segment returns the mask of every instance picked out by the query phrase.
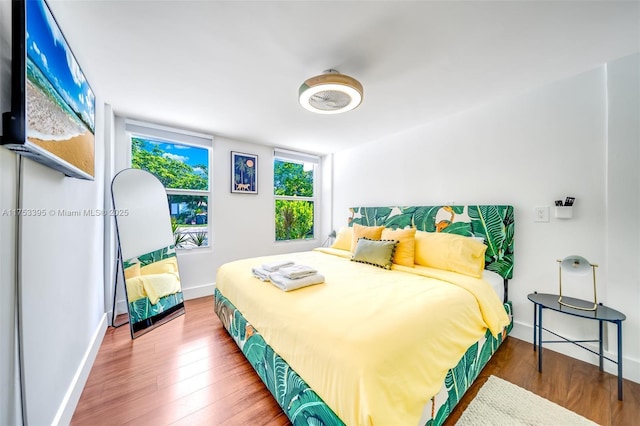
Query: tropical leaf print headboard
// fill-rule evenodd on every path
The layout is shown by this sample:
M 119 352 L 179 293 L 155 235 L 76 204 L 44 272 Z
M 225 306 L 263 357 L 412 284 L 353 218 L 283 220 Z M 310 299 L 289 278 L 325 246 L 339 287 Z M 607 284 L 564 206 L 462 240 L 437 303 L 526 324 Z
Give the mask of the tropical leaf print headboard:
M 124 267 L 125 269 L 137 263 L 140 263 L 140 266 L 143 267 L 156 262 L 173 257 L 176 257 L 176 251 L 174 244 L 161 248 L 157 250 L 129 259 L 124 260 Z
M 513 249 L 514 237 L 514 211 L 513 206 L 503 205 L 469 205 L 467 206 L 428 206 L 356 207 L 350 208 L 349 227 L 356 223 L 367 226 L 382 226 L 395 229 L 410 226 L 426 232 L 444 232 L 467 236 L 482 237 L 487 247 L 485 258 L 485 269 L 495 272 L 509 280 L 513 275 L 514 253 Z

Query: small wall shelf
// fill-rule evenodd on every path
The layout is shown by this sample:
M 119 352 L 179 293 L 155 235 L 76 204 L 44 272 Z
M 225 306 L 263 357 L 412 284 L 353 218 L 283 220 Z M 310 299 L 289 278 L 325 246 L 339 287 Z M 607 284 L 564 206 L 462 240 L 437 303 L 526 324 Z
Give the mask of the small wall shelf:
M 559 219 L 571 219 L 573 214 L 572 213 L 572 206 L 556 206 L 555 209 L 555 217 Z

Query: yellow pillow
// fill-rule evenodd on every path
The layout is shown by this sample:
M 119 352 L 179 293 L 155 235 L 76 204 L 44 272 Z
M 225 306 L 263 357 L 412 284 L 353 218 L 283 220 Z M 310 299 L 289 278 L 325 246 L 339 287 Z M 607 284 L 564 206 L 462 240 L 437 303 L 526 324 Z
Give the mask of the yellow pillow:
M 178 273 L 177 257 L 172 257 L 163 260 L 152 263 L 141 268 L 141 274 L 144 275 L 154 274 L 173 273 Z
M 125 279 L 127 279 L 135 277 L 141 275 L 141 267 L 139 263 L 136 263 L 131 266 L 125 269 L 124 268 L 124 273 Z
M 415 264 L 451 271 L 480 278 L 484 269 L 485 261 L 484 257 L 487 246 L 475 239 L 459 235 L 446 233 L 432 233 L 421 231 L 417 231 L 415 235 Z
M 335 240 L 331 247 L 332 248 L 345 250 L 350 251 L 351 249 L 351 245 L 353 237 L 353 229 L 350 227 L 342 227 L 338 232 Z
M 398 241 L 393 258 L 393 263 L 410 267 L 414 267 L 415 239 L 416 229 L 400 229 L 394 230 L 386 228 L 382 230 L 381 239 L 384 240 L 394 240 Z
M 364 226 L 354 223 L 352 229 L 353 234 L 350 251 L 354 253 L 357 242 L 359 238 L 367 238 L 370 240 L 380 240 L 382 231 L 384 228 L 384 226 Z

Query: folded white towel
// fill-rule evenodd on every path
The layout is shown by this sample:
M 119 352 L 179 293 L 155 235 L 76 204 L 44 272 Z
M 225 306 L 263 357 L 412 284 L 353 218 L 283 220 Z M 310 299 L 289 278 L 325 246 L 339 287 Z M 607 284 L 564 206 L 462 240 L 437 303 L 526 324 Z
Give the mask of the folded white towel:
M 324 282 L 324 276 L 320 274 L 316 273 L 316 274 L 297 279 L 290 279 L 285 277 L 278 272 L 276 272 L 269 275 L 270 280 L 275 286 L 284 291 L 289 291 L 312 285 L 319 284 Z
M 254 276 L 262 281 L 269 281 L 269 276 L 270 272 L 260 267 L 255 267 L 253 268 L 252 269 L 252 273 Z
M 293 279 L 297 279 L 316 274 L 318 271 L 310 266 L 304 265 L 295 265 L 288 267 L 282 267 L 277 271 L 286 278 Z
M 277 260 L 279 261 L 275 261 L 268 263 L 262 265 L 262 268 L 270 272 L 274 272 L 278 270 L 283 267 L 287 267 L 295 265 L 293 261 L 285 260 Z

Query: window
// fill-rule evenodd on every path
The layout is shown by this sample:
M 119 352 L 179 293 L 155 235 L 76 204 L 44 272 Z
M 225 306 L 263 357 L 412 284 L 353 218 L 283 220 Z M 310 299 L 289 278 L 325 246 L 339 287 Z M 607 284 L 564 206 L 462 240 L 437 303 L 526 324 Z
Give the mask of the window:
M 315 176 L 316 168 L 319 162 L 318 157 L 305 154 L 281 150 L 275 150 L 274 155 L 274 184 L 276 241 L 308 239 L 314 238 L 314 229 L 315 213 L 317 208 Z
M 209 247 L 209 222 L 210 182 L 209 170 L 211 138 L 205 138 L 205 143 L 194 144 L 188 137 L 194 134 L 184 134 L 157 126 L 145 127 L 128 120 L 126 126 L 131 138 L 131 167 L 148 171 L 156 176 L 166 188 L 169 208 L 176 248 Z M 208 142 L 209 146 L 204 145 Z

